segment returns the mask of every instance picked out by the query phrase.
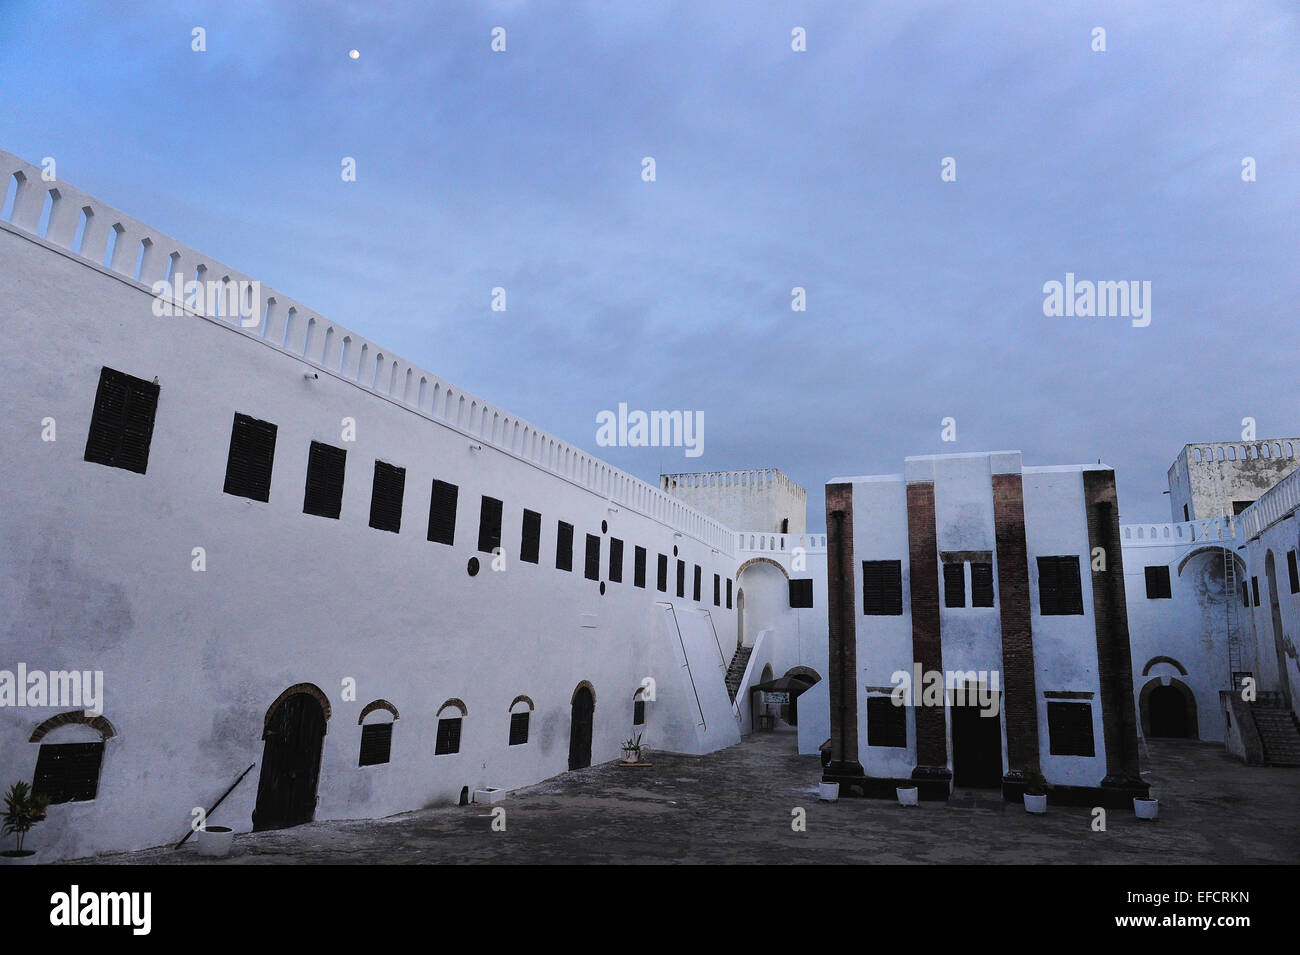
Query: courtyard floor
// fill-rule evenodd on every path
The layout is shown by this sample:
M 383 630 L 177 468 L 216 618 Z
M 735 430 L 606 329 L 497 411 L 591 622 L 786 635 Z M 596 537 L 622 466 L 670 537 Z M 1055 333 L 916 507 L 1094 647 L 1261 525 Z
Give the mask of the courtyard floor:
M 96 864 L 711 863 L 1300 863 L 1300 770 L 1241 766 L 1217 744 L 1161 740 L 1150 743 L 1145 775 L 1161 802 L 1158 822 L 1139 822 L 1130 811 L 1110 810 L 1105 832 L 1092 832 L 1089 808 L 1050 806 L 1047 815 L 1035 816 L 989 792 L 955 794 L 954 801 L 905 808 L 886 800 L 847 799 L 833 804 L 817 801 L 818 757 L 796 755 L 794 733 L 780 732 L 752 735 L 739 745 L 703 758 L 654 753 L 651 768 L 622 768 L 613 763 L 567 774 L 511 793 L 504 803 L 506 831 L 492 831 L 491 806 L 439 807 L 376 820 L 321 822 L 290 829 L 237 836 L 228 860 L 202 859 L 191 845 L 101 856 L 79 861 Z M 791 830 L 796 806 L 806 811 L 806 832 Z

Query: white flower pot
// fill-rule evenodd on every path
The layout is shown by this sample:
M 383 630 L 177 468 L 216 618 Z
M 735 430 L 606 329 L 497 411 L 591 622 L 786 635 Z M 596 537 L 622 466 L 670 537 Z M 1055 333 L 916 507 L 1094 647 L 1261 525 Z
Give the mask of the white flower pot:
M 219 826 L 207 826 L 196 831 L 196 837 L 199 855 L 216 858 L 223 858 L 229 855 L 233 842 L 234 833 L 231 828 Z
M 919 791 L 917 787 L 897 787 L 896 790 L 898 801 L 901 806 L 915 806 L 919 804 Z
M 488 788 L 475 791 L 473 801 L 477 804 L 494 804 L 503 801 L 506 797 L 508 791 L 497 787 L 490 787 Z
M 1042 814 L 1046 812 L 1047 804 L 1047 797 L 1045 794 L 1039 795 L 1034 795 L 1026 792 L 1023 797 L 1026 811 L 1035 814 Z
M 641 761 L 638 752 L 634 750 L 624 749 L 622 752 L 622 762 L 628 764 L 635 764 Z
M 1157 819 L 1158 815 L 1159 800 L 1150 798 L 1146 799 L 1138 798 L 1134 798 L 1133 802 L 1136 815 L 1138 819 L 1151 820 Z
M 837 801 L 839 793 L 839 783 L 834 783 L 820 782 L 818 788 L 818 798 L 822 801 Z
M 0 854 L 0 865 L 34 865 L 39 864 L 39 852 L 35 850 L 24 850 L 24 855 L 10 855 Z

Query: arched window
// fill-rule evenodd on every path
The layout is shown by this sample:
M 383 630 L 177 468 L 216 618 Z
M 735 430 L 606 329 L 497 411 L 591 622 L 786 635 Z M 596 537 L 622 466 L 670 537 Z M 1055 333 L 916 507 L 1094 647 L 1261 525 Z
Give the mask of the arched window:
M 633 698 L 634 702 L 633 725 L 639 727 L 644 725 L 646 721 L 645 716 L 645 705 L 648 693 L 646 686 L 640 686 L 634 693 Z
M 530 712 L 535 708 L 532 700 L 528 696 L 520 695 L 515 698 L 510 707 L 510 722 L 509 745 L 514 746 L 527 744 L 529 737 Z
M 380 699 L 366 705 L 359 716 L 358 723 L 361 727 L 359 766 L 386 764 L 390 761 L 393 725 L 399 718 L 398 710 L 390 702 Z
M 435 748 L 435 755 L 448 755 L 459 753 L 463 718 L 467 716 L 467 709 L 461 700 L 453 698 L 446 701 L 438 710 L 437 730 Z
M 51 804 L 92 800 L 96 798 L 105 741 L 117 735 L 112 725 L 102 716 L 89 716 L 83 711 L 73 711 L 52 717 L 39 725 L 28 741 L 41 743 L 32 787 L 33 795 L 48 797 Z

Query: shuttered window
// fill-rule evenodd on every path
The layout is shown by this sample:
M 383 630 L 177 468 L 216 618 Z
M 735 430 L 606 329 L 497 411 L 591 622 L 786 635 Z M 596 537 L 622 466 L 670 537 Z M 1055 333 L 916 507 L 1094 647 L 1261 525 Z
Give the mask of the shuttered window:
M 428 541 L 449 545 L 454 545 L 458 491 L 458 486 L 435 479 L 432 482 L 428 530 Z
M 385 764 L 390 761 L 391 744 L 393 723 L 375 723 L 362 726 L 362 733 L 358 766 Z
M 725 605 L 727 609 L 732 609 L 732 590 L 733 584 L 732 579 L 728 578 L 726 580 L 726 596 Z
M 907 740 L 906 707 L 895 705 L 892 696 L 875 696 L 867 698 L 867 744 L 871 746 L 906 748 Z
M 794 608 L 813 608 L 813 583 L 811 579 L 791 579 L 789 583 L 789 607 Z
M 584 574 L 587 579 L 594 580 L 599 580 L 600 556 L 600 538 L 594 535 L 586 534 L 586 541 Z
M 1144 570 L 1147 599 L 1171 599 L 1171 583 L 1169 567 L 1165 565 L 1145 566 Z
M 103 366 L 101 371 L 83 460 L 144 474 L 146 470 L 159 392 L 159 385 Z
M 346 450 L 313 441 L 310 446 L 305 486 L 303 512 L 309 514 L 336 519 L 340 516 L 345 472 Z
M 557 527 L 556 568 L 560 570 L 572 572 L 573 564 L 573 543 L 574 529 L 572 525 L 565 522 L 559 521 Z
M 1095 752 L 1091 704 L 1087 702 L 1065 702 L 1047 701 L 1050 754 L 1055 755 L 1078 756 L 1094 756 Z
M 435 755 L 441 755 L 458 753 L 459 749 L 461 736 L 462 718 L 457 717 L 438 719 L 435 749 Z
M 481 501 L 478 543 L 478 551 L 486 553 L 494 553 L 501 543 L 501 533 L 503 505 L 503 501 L 487 496 L 482 496 Z
M 1258 577 L 1251 577 L 1251 589 L 1253 600 L 1253 605 L 1256 607 L 1260 606 L 1260 599 Z
M 622 582 L 623 578 L 624 542 L 616 538 L 610 538 L 608 579 L 612 582 Z
M 1037 557 L 1039 576 L 1040 610 L 1043 615 L 1083 614 L 1079 564 L 1078 556 Z
M 84 742 L 80 743 L 44 744 L 40 745 L 32 789 L 33 796 L 48 796 L 51 804 L 92 800 L 96 797 L 104 746 L 103 742 Z
M 716 574 L 713 577 L 713 604 L 716 607 L 721 605 L 721 579 L 720 575 Z
M 264 502 L 268 502 L 277 431 L 276 425 L 238 413 L 234 415 L 224 488 L 226 493 Z
M 943 565 L 944 607 L 956 608 L 965 607 L 965 562 L 945 562 Z
M 376 460 L 374 470 L 369 526 L 373 528 L 396 533 L 400 531 L 406 469 Z
M 528 742 L 529 731 L 530 713 L 526 711 L 511 714 L 509 741 L 509 746 L 522 745 Z
M 701 599 L 702 587 L 702 571 L 700 565 L 694 565 L 693 570 L 693 600 L 698 603 Z
M 901 584 L 901 560 L 884 560 L 882 561 L 863 561 L 863 595 L 864 615 L 902 615 Z
M 661 592 L 667 592 L 668 586 L 668 560 L 667 556 L 659 553 L 657 561 L 657 590 Z
M 993 565 L 989 562 L 971 562 L 971 579 L 972 607 L 994 607 Z
M 645 721 L 645 701 L 641 699 L 634 700 L 634 713 L 633 726 L 639 726 L 644 725 Z
M 1300 593 L 1300 571 L 1297 566 L 1297 552 L 1293 550 L 1288 552 L 1287 557 L 1290 590 L 1291 594 Z
M 646 568 L 647 552 L 645 548 L 636 545 L 634 553 L 634 586 L 640 588 L 645 588 L 646 584 Z
M 685 598 L 685 571 L 686 565 L 684 561 L 678 560 L 676 564 L 676 593 L 679 598 Z
M 523 513 L 520 560 L 524 562 L 539 563 L 541 520 L 540 513 L 525 509 Z

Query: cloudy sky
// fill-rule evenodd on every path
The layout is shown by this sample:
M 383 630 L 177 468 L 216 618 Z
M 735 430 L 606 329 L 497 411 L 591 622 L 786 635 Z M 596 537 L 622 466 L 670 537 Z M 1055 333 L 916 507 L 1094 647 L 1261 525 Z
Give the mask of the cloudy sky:
M 455 2 L 97 4 L 0 0 L 0 146 L 35 162 L 55 156 L 60 178 L 287 294 L 408 359 L 652 482 L 659 472 L 778 466 L 809 489 L 810 528 L 824 527 L 822 485 L 834 475 L 900 472 L 905 455 L 1020 448 L 1028 465 L 1103 461 L 1117 467 L 1123 520 L 1169 520 L 1164 471 L 1186 441 L 1239 439 L 1244 417 L 1255 417 L 1260 436 L 1296 435 L 1300 220 L 1300 14 L 1294 2 L 955 3 Z M 703 413 L 704 455 L 687 459 L 680 448 L 597 448 L 595 415 L 618 406 Z M 1151 325 L 1136 329 L 1127 318 L 1045 317 L 1043 284 L 1078 279 L 1151 281 Z M 356 158 L 357 181 L 342 181 L 342 157 Z M 956 182 L 940 181 L 944 156 L 956 160 Z M 807 311 L 791 310 L 793 287 L 806 288 Z M 506 289 L 507 310 L 490 310 L 492 288 Z M 192 28 L 206 29 L 206 52 L 191 50 Z M 940 440 L 945 417 L 956 419 L 956 442 Z M 1242 181 L 1243 158 L 1254 158 L 1258 181 Z M 806 30 L 807 52 L 791 50 L 794 28 Z M 642 181 L 642 158 L 654 157 L 656 181 Z M 505 28 L 506 52 L 491 51 L 496 26 Z M 1093 28 L 1105 28 L 1105 52 L 1094 51 Z

